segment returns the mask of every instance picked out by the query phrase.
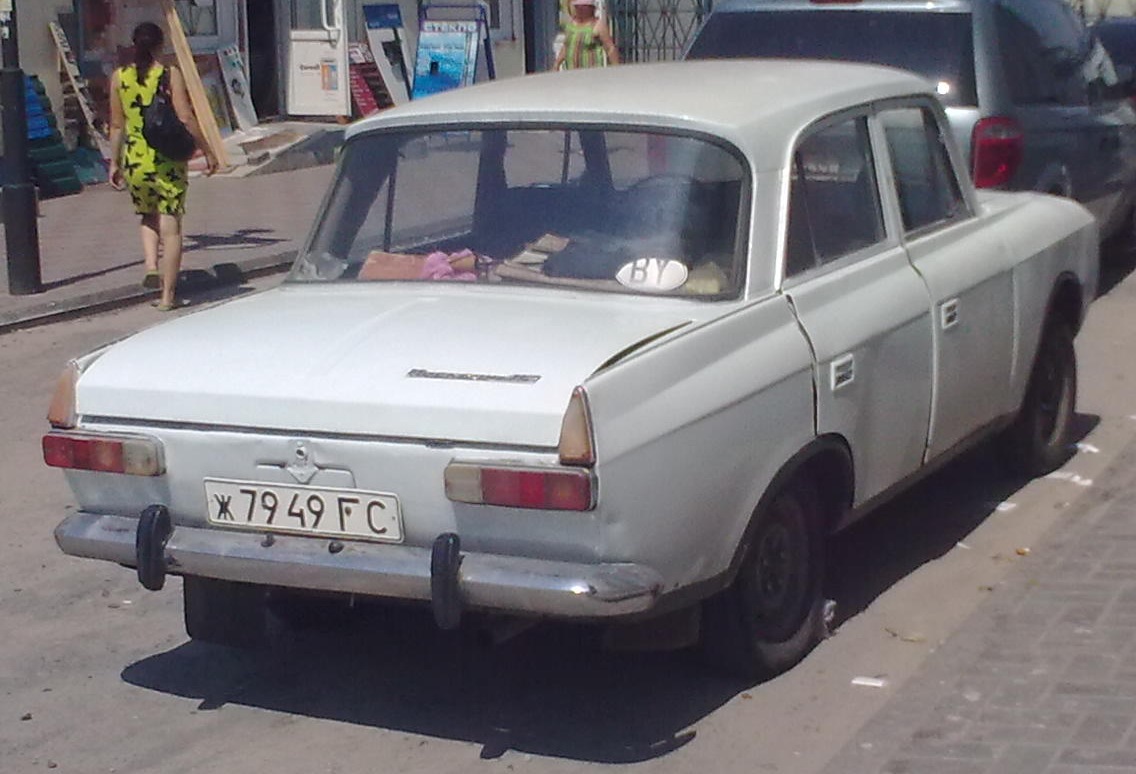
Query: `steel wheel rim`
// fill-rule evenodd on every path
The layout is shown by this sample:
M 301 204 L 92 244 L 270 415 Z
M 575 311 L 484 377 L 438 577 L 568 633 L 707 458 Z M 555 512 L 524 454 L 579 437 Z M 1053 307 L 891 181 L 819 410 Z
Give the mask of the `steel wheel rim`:
M 1053 441 L 1060 426 L 1060 422 L 1066 390 L 1065 373 L 1060 364 L 1060 355 L 1051 349 L 1048 355 L 1041 364 L 1038 387 L 1038 405 L 1037 416 L 1041 437 L 1048 441 Z
M 781 641 L 791 636 L 797 629 L 806 612 L 805 608 L 810 586 L 811 561 L 805 516 L 796 502 L 782 503 L 754 543 L 751 569 L 753 622 L 756 636 L 761 640 Z

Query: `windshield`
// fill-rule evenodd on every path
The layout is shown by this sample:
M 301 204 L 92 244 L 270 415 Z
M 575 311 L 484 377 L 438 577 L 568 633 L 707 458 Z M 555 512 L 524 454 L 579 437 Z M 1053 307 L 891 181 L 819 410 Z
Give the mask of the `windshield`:
M 913 71 L 935 83 L 942 102 L 952 106 L 977 106 L 971 15 L 963 13 L 829 10 L 713 13 L 695 38 L 686 58 L 697 59 L 756 57 L 830 59 L 885 65 Z
M 697 137 L 642 131 L 612 131 L 562 127 L 547 129 L 480 129 L 415 132 L 403 131 L 366 135 L 348 142 L 334 188 L 311 243 L 292 271 L 291 281 L 457 281 L 561 286 L 622 293 L 720 298 L 738 295 L 744 250 L 740 217 L 747 178 L 744 164 L 734 150 Z

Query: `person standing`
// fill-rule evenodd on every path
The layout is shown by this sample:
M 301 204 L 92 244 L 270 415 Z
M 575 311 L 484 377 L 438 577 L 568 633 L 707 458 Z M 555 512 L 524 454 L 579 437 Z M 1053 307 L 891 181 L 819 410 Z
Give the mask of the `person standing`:
M 570 0 L 571 18 L 564 26 L 564 42 L 557 55 L 553 70 L 599 67 L 619 64 L 619 53 L 605 21 L 597 15 L 596 0 Z
M 205 154 L 209 176 L 216 170 L 217 162 L 204 137 L 190 103 L 184 79 L 177 67 L 165 67 L 157 60 L 164 44 L 164 34 L 158 25 L 146 21 L 133 30 L 134 59 L 132 63 L 116 70 L 112 77 L 110 93 L 111 137 L 110 184 L 118 191 L 128 187 L 136 211 L 141 217 L 141 235 L 145 265 L 144 287 L 161 289 L 160 299 L 154 305 L 162 312 L 177 307 L 176 286 L 182 258 L 182 224 L 188 187 L 188 162 L 169 159 L 148 144 L 142 134 L 144 108 L 150 104 L 160 89 L 168 88 L 174 110 Z M 159 253 L 162 258 L 162 270 L 159 274 Z

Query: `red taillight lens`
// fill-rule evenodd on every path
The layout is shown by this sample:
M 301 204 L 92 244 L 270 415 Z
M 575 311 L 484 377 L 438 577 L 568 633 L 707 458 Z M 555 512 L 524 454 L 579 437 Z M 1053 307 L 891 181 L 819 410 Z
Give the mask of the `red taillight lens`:
M 1013 178 L 1021 164 L 1024 141 L 1024 135 L 1018 123 L 1012 119 L 1004 117 L 990 117 L 979 120 L 972 133 L 972 149 L 973 175 L 975 186 L 981 188 L 991 188 L 1006 184 Z
M 453 501 L 511 507 L 553 510 L 587 511 L 593 507 L 592 477 L 588 471 L 576 469 L 503 467 L 482 466 L 469 463 L 451 463 L 445 470 L 446 496 Z
M 157 441 L 149 438 L 130 436 L 101 436 L 67 433 L 49 433 L 43 437 L 42 444 L 45 463 L 50 466 L 68 469 L 118 473 L 130 475 L 153 476 L 161 475 L 164 471 L 161 449 Z

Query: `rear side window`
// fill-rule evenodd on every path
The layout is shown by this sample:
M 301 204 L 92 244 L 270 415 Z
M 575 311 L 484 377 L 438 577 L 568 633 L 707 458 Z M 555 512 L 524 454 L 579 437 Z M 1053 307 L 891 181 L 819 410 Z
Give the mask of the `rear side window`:
M 832 261 L 881 241 L 885 235 L 866 118 L 860 116 L 811 133 L 802 141 L 794 155 L 790 189 L 790 206 L 786 252 L 786 276 L 791 276 Z
M 1136 19 L 1108 19 L 1096 27 L 1096 32 L 1100 40 L 1104 45 L 1114 63 L 1131 67 L 1136 66 Z
M 939 124 L 932 112 L 928 108 L 912 107 L 887 110 L 880 113 L 891 157 L 897 196 L 905 229 L 909 233 L 968 214 Z
M 763 57 L 843 60 L 892 66 L 915 72 L 936 83 L 942 102 L 954 106 L 975 106 L 977 102 L 975 81 L 972 18 L 969 13 L 877 12 L 820 8 L 812 11 L 789 11 L 713 13 L 699 32 L 686 57 L 692 59 Z
M 1014 102 L 1020 105 L 1052 104 L 1075 105 L 1085 104 L 1091 95 L 1087 82 L 1100 78 L 1097 74 L 1088 72 L 1095 63 L 1090 57 L 1089 39 L 1083 27 L 1063 4 L 1030 0 L 1005 0 L 994 8 L 1003 70 Z

